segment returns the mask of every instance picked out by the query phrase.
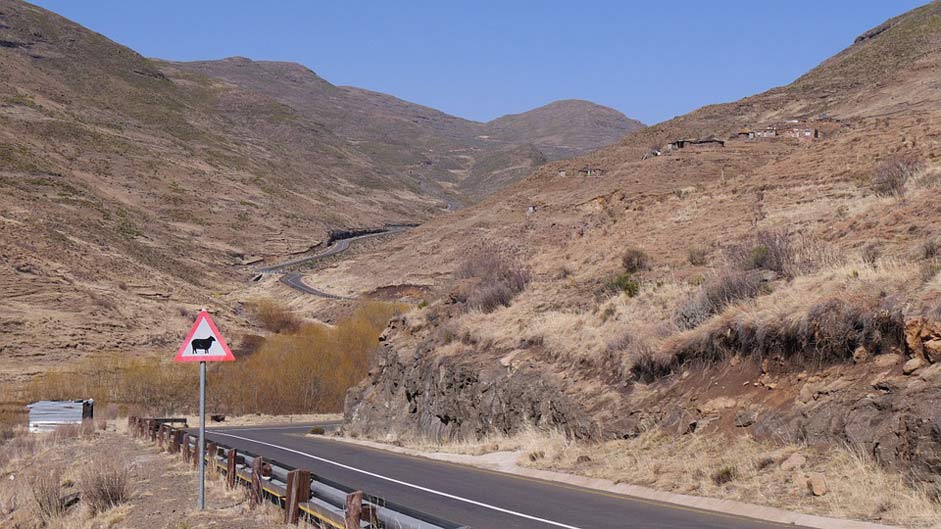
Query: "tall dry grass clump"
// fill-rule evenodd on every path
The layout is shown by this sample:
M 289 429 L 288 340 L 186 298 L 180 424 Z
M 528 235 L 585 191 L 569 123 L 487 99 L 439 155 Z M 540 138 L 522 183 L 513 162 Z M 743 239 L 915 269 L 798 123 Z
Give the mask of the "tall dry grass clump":
M 742 300 L 754 298 L 769 288 L 759 273 L 755 271 L 745 271 L 729 270 L 707 280 L 685 299 L 678 308 L 675 317 L 677 325 L 682 329 L 691 329 L 698 326 L 733 303 Z
M 927 165 L 922 157 L 914 151 L 906 151 L 893 154 L 873 168 L 870 184 L 877 196 L 893 196 L 898 197 L 904 194 L 908 181 L 926 169 Z
M 487 313 L 492 312 L 502 306 L 509 306 L 515 296 L 525 289 L 531 278 L 531 274 L 527 268 L 506 252 L 494 246 L 488 246 L 466 259 L 457 270 L 457 277 L 464 279 L 470 279 L 474 281 L 474 285 L 467 294 L 467 302 L 469 307 Z
M 93 515 L 117 506 L 128 501 L 131 494 L 131 468 L 127 462 L 108 458 L 100 458 L 91 462 L 81 473 L 78 483 L 82 501 L 88 506 Z
M 27 484 L 30 495 L 41 519 L 47 524 L 61 517 L 67 509 L 65 499 L 62 495 L 62 483 L 63 469 L 59 466 L 54 466 L 33 473 L 28 479 Z

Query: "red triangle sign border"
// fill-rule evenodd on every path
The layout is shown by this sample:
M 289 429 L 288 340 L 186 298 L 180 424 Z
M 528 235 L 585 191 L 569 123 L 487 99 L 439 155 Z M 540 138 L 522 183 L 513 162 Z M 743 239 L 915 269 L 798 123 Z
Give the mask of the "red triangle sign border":
M 178 363 L 201 362 L 206 361 L 210 362 L 231 361 L 236 361 L 234 356 L 209 314 L 206 310 L 202 310 L 187 335 L 182 345 L 173 360 Z M 184 354 L 190 346 L 192 340 L 200 324 L 205 319 L 218 343 L 225 353 L 225 356 L 192 356 Z

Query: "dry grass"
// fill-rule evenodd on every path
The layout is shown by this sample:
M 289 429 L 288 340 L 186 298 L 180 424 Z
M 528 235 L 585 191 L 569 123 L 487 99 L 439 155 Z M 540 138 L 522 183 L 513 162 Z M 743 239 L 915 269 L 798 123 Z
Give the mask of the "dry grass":
M 590 444 L 574 441 L 559 433 L 527 428 L 515 436 L 493 436 L 482 440 L 457 442 L 444 445 L 405 439 L 405 445 L 419 450 L 478 455 L 500 451 L 519 452 L 518 464 L 542 469 L 561 471 L 686 494 L 729 499 L 822 515 L 876 521 L 914 527 L 941 527 L 941 505 L 922 487 L 914 485 L 902 475 L 882 468 L 868 456 L 844 447 L 821 450 L 792 444 L 782 445 L 757 441 L 748 436 L 726 438 L 718 434 L 696 434 L 676 436 L 652 429 L 633 439 Z M 806 483 L 809 473 L 821 473 L 830 491 L 820 498 L 810 494 Z M 783 462 L 796 452 L 806 457 L 806 464 L 794 469 L 782 467 Z
M 273 300 L 267 299 L 254 301 L 250 304 L 250 308 L 255 316 L 266 330 L 275 333 L 292 333 L 299 330 L 303 322 L 298 316 L 282 305 Z
M 253 354 L 233 363 L 211 367 L 209 373 L 209 407 L 214 413 L 233 414 L 261 413 L 272 414 L 301 413 L 327 413 L 341 410 L 346 391 L 366 376 L 381 334 L 391 318 L 404 309 L 399 305 L 367 300 L 357 306 L 351 315 L 330 326 L 317 323 L 303 323 L 292 331 L 269 335 Z M 77 394 L 94 397 L 97 409 L 117 401 L 142 413 L 164 415 L 186 413 L 193 410 L 197 388 L 194 370 L 189 366 L 171 363 L 169 358 L 147 357 L 129 359 L 120 355 L 92 356 L 67 370 L 53 371 L 34 379 L 24 391 L 30 400 L 72 398 Z M 265 306 L 266 319 L 273 314 L 281 314 L 274 320 L 279 328 L 292 329 L 281 324 L 289 319 L 287 311 Z M 68 429 L 61 435 L 82 435 Z
M 34 471 L 28 479 L 28 487 L 34 506 L 43 522 L 47 524 L 62 517 L 66 510 L 66 505 L 62 490 L 62 478 L 64 471 L 59 465 Z
M 492 312 L 498 308 L 509 306 L 515 296 L 525 289 L 531 278 L 530 272 L 519 262 L 506 252 L 496 247 L 490 246 L 480 250 L 465 260 L 457 270 L 458 278 L 473 280 L 474 284 L 466 296 L 467 303 L 470 308 L 487 313 Z
M 128 462 L 108 457 L 92 460 L 79 477 L 79 486 L 82 502 L 87 505 L 93 515 L 100 513 L 124 503 L 131 497 L 131 468 Z
M 926 164 L 923 158 L 914 151 L 896 153 L 880 163 L 874 168 L 870 183 L 873 190 L 878 196 L 901 196 L 905 191 L 908 181 L 926 170 Z

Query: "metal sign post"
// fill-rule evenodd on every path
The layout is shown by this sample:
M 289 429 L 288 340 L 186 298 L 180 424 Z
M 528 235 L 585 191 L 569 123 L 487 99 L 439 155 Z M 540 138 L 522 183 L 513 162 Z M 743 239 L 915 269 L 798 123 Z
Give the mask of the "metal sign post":
M 214 362 L 235 361 L 234 356 L 219 332 L 208 312 L 203 308 L 173 361 L 175 362 L 199 362 L 199 429 L 197 453 L 198 475 L 198 491 L 197 504 L 199 510 L 205 510 L 205 465 L 206 459 L 205 418 L 206 362 Z M 216 454 L 210 454 L 214 459 Z
M 199 426 L 198 449 L 198 496 L 197 501 L 199 510 L 205 510 L 205 400 L 206 378 L 206 362 L 201 360 L 199 371 L 200 376 L 199 389 Z

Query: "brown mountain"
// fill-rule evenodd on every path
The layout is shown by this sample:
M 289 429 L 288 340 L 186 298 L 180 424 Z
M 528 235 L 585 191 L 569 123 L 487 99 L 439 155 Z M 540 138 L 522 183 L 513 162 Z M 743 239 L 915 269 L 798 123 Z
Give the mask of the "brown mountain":
M 309 280 L 339 282 L 346 276 L 358 278 L 364 290 L 400 283 L 427 286 L 430 306 L 406 315 L 388 331 L 377 370 L 347 400 L 351 431 L 369 435 L 454 439 L 516 432 L 533 423 L 593 439 L 634 438 L 656 425 L 668 433 L 737 434 L 821 444 L 849 443 L 888 466 L 927 476 L 940 452 L 932 436 L 941 426 L 937 412 L 941 334 L 939 269 L 941 153 L 941 5 L 935 2 L 886 22 L 793 83 L 733 103 L 708 106 L 684 116 L 631 133 L 616 144 L 579 158 L 542 165 L 521 181 L 443 221 L 431 221 L 401 240 L 380 260 L 366 254 L 342 271 L 324 270 Z M 529 285 L 513 296 L 518 279 L 507 266 L 505 278 L 454 272 L 479 255 L 497 254 L 496 262 L 516 260 L 531 271 Z M 673 141 L 719 139 L 670 149 Z M 655 144 L 662 155 L 644 157 Z
M 549 159 L 561 159 L 584 153 L 615 142 L 630 132 L 645 127 L 641 122 L 627 118 L 616 110 L 581 100 L 566 100 L 555 102 L 523 113 L 504 116 L 486 123 L 487 134 L 494 138 L 502 138 L 510 141 L 514 138 L 525 138 L 526 143 L 531 143 L 541 150 Z
M 386 171 L 419 179 L 426 190 L 454 202 L 467 202 L 489 194 L 524 174 L 516 160 L 507 159 L 506 152 L 520 152 L 523 145 L 532 144 L 542 155 L 527 158 L 527 168 L 546 159 L 557 159 L 577 155 L 613 143 L 629 132 L 644 126 L 615 110 L 584 101 L 559 101 L 524 113 L 507 116 L 485 123 L 470 121 L 384 94 L 352 87 L 335 86 L 299 64 L 230 58 L 216 61 L 172 63 L 178 68 L 224 80 L 275 99 L 332 130 Z M 480 175 L 481 168 L 488 168 L 490 174 Z
M 52 13 L 16 0 L 0 0 L 0 262 L 0 284 L 7 300 L 0 311 L 1 353 L 6 359 L 0 379 L 29 374 L 83 353 L 105 350 L 155 350 L 177 339 L 177 330 L 195 306 L 216 307 L 236 325 L 238 294 L 252 269 L 244 263 L 263 256 L 272 262 L 322 243 L 330 230 L 422 221 L 442 212 L 450 201 L 468 201 L 477 195 L 459 188 L 464 172 L 480 176 L 479 195 L 522 175 L 518 157 L 498 155 L 514 143 L 476 138 L 478 125 L 381 94 L 332 86 L 301 66 L 236 59 L 200 65 L 182 65 L 150 59 Z M 473 168 L 493 155 L 507 164 L 491 163 L 485 175 Z M 543 160 L 537 156 L 527 157 L 529 167 Z

